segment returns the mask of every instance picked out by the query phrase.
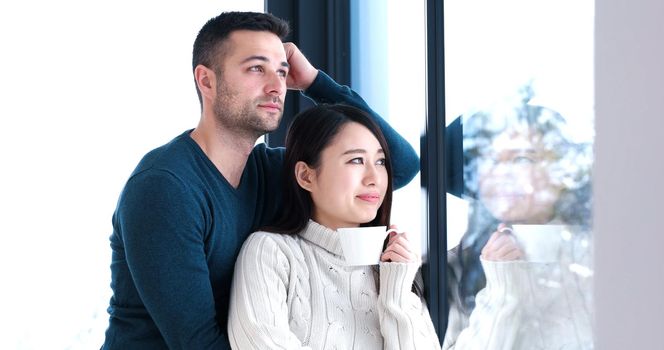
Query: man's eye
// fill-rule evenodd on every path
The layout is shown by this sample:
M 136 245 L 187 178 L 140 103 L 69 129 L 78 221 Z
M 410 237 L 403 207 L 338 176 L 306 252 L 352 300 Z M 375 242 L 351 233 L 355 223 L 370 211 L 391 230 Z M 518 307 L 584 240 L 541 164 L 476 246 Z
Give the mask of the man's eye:
M 288 74 L 289 73 L 285 70 L 279 70 L 278 73 L 278 75 L 282 77 L 286 77 Z
M 249 71 L 256 72 L 263 72 L 263 67 L 259 66 L 253 66 L 249 68 Z

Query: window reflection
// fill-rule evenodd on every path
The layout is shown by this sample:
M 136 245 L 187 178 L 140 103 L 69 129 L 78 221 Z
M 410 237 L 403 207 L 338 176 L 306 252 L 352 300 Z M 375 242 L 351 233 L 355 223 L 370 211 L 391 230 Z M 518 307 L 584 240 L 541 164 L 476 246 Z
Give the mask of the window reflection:
M 448 287 L 450 311 L 443 349 L 592 349 L 592 320 L 591 289 L 592 267 L 590 215 L 590 171 L 592 163 L 591 143 L 575 141 L 570 134 L 565 118 L 551 108 L 531 103 L 534 92 L 530 86 L 525 86 L 512 98 L 494 106 L 465 115 L 447 128 L 452 140 L 462 140 L 462 145 L 452 145 L 450 152 L 459 152 L 463 163 L 463 190 L 461 195 L 468 203 L 468 226 L 458 245 L 448 252 Z

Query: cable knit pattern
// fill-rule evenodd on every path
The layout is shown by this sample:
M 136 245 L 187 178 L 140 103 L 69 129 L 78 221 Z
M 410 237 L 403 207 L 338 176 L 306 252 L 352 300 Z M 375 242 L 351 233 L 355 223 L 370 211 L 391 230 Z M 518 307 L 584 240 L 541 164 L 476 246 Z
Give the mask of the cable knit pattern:
M 575 264 L 569 258 L 574 245 L 569 245 L 570 253 L 565 254 L 565 259 L 558 263 L 540 263 L 521 261 L 511 261 L 501 262 L 481 260 L 487 282 L 486 287 L 476 295 L 476 305 L 465 327 L 449 327 L 442 349 L 468 350 L 473 349 L 489 350 L 574 349 L 593 349 L 592 328 L 591 274 L 579 274 L 574 271 Z M 450 315 L 450 322 L 460 322 L 459 312 L 452 308 Z M 590 266 L 590 262 L 586 262 L 586 266 Z
M 418 268 L 417 264 L 393 263 L 380 263 L 378 279 L 371 266 L 345 266 L 338 233 L 310 220 L 305 230 L 298 235 L 287 235 L 264 232 L 257 232 L 251 235 L 244 244 L 236 263 L 231 299 L 228 328 L 232 348 L 241 349 L 441 349 L 426 307 L 417 295 L 411 292 L 412 283 Z

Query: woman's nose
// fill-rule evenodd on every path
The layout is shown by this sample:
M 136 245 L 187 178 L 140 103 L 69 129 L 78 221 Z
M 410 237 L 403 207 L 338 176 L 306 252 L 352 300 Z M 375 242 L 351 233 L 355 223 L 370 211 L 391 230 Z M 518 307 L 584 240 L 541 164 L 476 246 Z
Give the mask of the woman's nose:
M 378 170 L 376 165 L 372 164 L 368 164 L 365 168 L 365 175 L 364 179 L 365 185 L 369 186 L 372 185 L 378 185 L 380 182 L 380 176 L 378 176 Z

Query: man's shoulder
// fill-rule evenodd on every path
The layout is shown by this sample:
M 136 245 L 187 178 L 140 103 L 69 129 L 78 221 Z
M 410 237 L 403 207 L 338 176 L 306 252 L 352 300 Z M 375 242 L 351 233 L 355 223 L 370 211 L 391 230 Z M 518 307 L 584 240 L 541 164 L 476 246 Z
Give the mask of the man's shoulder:
M 194 141 L 188 135 L 189 131 L 177 136 L 165 144 L 153 149 L 144 155 L 139 165 L 144 167 L 155 166 L 162 166 L 166 167 L 173 166 L 180 163 L 182 157 L 191 157 L 195 150 L 190 143 Z
M 167 143 L 151 150 L 144 155 L 132 173 L 130 179 L 140 174 L 169 174 L 181 178 L 185 178 L 204 170 L 208 169 L 210 165 L 204 154 L 195 144 L 189 135 L 190 129 L 172 139 Z

